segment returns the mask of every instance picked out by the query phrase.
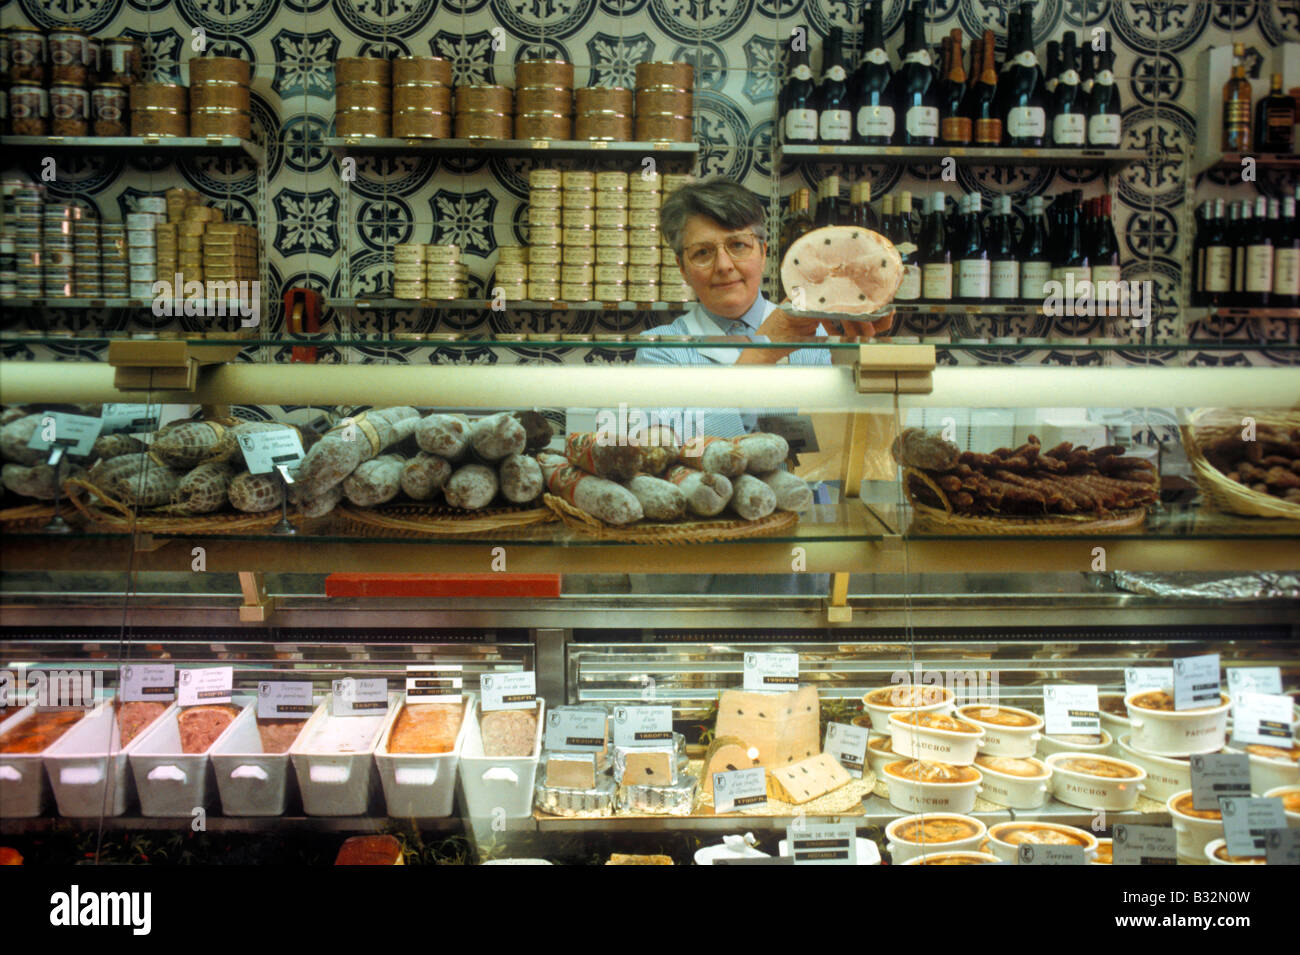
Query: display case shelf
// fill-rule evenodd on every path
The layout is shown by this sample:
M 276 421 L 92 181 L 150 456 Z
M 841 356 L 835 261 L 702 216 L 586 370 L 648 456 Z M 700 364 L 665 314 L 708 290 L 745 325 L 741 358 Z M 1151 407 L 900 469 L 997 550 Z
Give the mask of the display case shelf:
M 398 154 L 429 153 L 487 153 L 536 156 L 563 155 L 599 158 L 606 155 L 624 157 L 651 154 L 692 158 L 700 152 L 699 142 L 645 141 L 618 142 L 573 140 L 390 138 L 367 137 L 327 137 L 321 142 L 337 153 L 348 154 L 360 152 Z
M 197 152 L 242 154 L 261 166 L 265 159 L 265 149 L 253 141 L 231 136 L 187 137 L 147 136 L 98 137 L 94 136 L 25 136 L 7 135 L 0 137 L 0 146 L 30 153 L 53 149 L 81 149 L 96 152 L 100 150 L 161 153 Z
M 1265 320 L 1270 319 L 1300 320 L 1300 308 L 1206 307 L 1191 308 L 1188 315 L 1193 319 L 1213 319 L 1217 318 L 1234 319 L 1240 318 Z
M 493 299 L 422 299 L 418 300 L 378 297 L 374 298 L 326 298 L 325 303 L 326 308 L 369 310 L 373 309 L 400 310 L 486 310 L 492 309 Z M 602 302 L 598 301 L 576 302 L 519 300 L 507 302 L 504 311 L 639 311 L 682 312 L 692 307 L 694 303 L 652 302 Z
M 774 151 L 777 162 L 784 160 L 799 162 L 900 162 L 935 163 L 950 157 L 969 164 L 991 165 L 1099 167 L 1115 169 L 1146 159 L 1146 150 L 1119 149 L 1015 148 L 1007 147 L 913 146 L 801 145 L 778 145 Z
M 1300 154 L 1294 153 L 1225 153 L 1209 162 L 1198 170 L 1198 174 L 1219 170 L 1241 172 L 1243 159 L 1253 159 L 1258 167 L 1284 169 L 1300 173 Z

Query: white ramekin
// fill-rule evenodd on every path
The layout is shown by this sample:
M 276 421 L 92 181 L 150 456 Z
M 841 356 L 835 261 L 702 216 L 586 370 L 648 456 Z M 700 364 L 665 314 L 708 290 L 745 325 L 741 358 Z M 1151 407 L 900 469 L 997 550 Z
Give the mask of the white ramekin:
M 1275 789 L 1269 790 L 1263 794 L 1267 797 L 1283 798 L 1288 794 L 1300 794 L 1300 786 L 1291 785 L 1289 786 L 1282 786 Z M 1284 811 L 1287 818 L 1288 828 L 1300 828 L 1300 808 L 1292 810 L 1288 809 L 1284 806 Z
M 1033 756 L 1042 733 L 1043 721 L 1041 717 L 1027 710 L 1007 706 L 971 704 L 956 709 L 958 716 L 984 729 L 984 737 L 979 746 L 979 752 L 983 754 L 1018 757 Z M 1033 718 L 1033 724 L 1026 727 L 1012 727 L 980 719 L 978 712 L 989 709 L 999 709 Z
M 1136 764 L 1110 756 L 1099 757 L 1094 754 L 1065 752 L 1054 754 L 1045 760 L 1053 772 L 1051 783 L 1053 794 L 1058 801 L 1090 810 L 1104 810 L 1123 811 L 1133 809 L 1141 792 L 1145 789 L 1146 770 Z M 1073 758 L 1095 759 L 1121 766 L 1136 775 L 1125 778 L 1108 778 L 1077 771 L 1062 764 Z
M 892 747 L 896 753 L 903 757 L 953 765 L 969 765 L 973 763 L 985 732 L 979 728 L 973 733 L 934 728 L 907 722 L 912 713 L 892 713 L 889 719 Z
M 1109 838 L 1098 839 L 1098 846 L 1095 856 L 1086 864 L 1095 865 L 1111 865 L 1113 861 L 1113 840 Z
M 1140 766 L 1147 771 L 1146 796 L 1163 802 L 1173 794 L 1190 788 L 1190 760 L 1186 757 L 1172 757 L 1144 752 L 1132 746 L 1130 736 L 1125 735 L 1118 738 L 1116 746 L 1117 753 L 1121 758 Z
M 1226 846 L 1226 839 L 1221 837 L 1213 840 L 1206 845 L 1204 852 L 1206 863 L 1210 865 L 1250 865 L 1265 864 L 1265 857 L 1255 857 L 1255 861 L 1249 862 L 1235 862 L 1219 858 L 1216 854 L 1219 849 Z
M 978 770 L 973 770 L 977 778 L 963 782 L 926 782 L 901 778 L 888 772 L 888 766 L 882 777 L 887 783 L 890 803 L 897 808 L 910 813 L 937 812 L 964 814 L 972 811 L 977 793 L 981 791 L 981 777 Z M 908 760 L 900 760 L 890 766 L 906 765 Z
M 1042 758 L 1061 752 L 1088 753 L 1092 755 L 1104 755 L 1110 752 L 1114 741 L 1110 732 L 1103 728 L 1101 732 L 1101 742 L 1096 744 L 1073 742 L 1044 734 L 1038 742 L 1037 755 Z
M 1147 752 L 1171 756 L 1186 756 L 1218 752 L 1225 746 L 1227 716 L 1230 709 L 1230 701 L 1226 694 L 1221 694 L 1222 701 L 1218 706 L 1179 711 L 1161 711 L 1135 707 L 1131 700 L 1142 693 L 1126 695 L 1125 700 L 1132 728 L 1131 739 L 1133 745 Z
M 1064 824 L 1030 821 L 1013 821 L 1000 823 L 990 828 L 988 842 L 990 851 L 1001 860 L 1010 864 L 1018 864 L 1018 854 L 1019 844 L 1005 842 L 998 838 L 998 832 L 1009 826 L 1020 827 L 1026 826 L 1043 827 L 1083 837 L 1085 842 L 1084 851 L 1085 863 L 1095 858 L 1098 839 L 1091 832 Z
M 886 764 L 899 760 L 900 756 L 892 751 L 892 741 L 889 735 L 883 736 L 874 736 L 869 739 L 866 756 L 868 764 L 877 777 L 881 778 Z M 890 750 L 882 750 L 875 747 L 881 744 L 891 746 Z
M 989 853 L 970 851 L 956 851 L 952 852 L 935 853 L 925 856 L 918 856 L 900 864 L 907 865 L 972 864 L 998 864 L 1001 860 L 996 856 Z M 950 863 L 946 860 L 955 860 Z
M 1247 753 L 1249 758 L 1252 794 L 1258 796 L 1269 790 L 1280 787 L 1300 785 L 1300 763 L 1286 758 L 1279 758 Z M 1245 745 L 1225 747 L 1225 752 L 1234 753 L 1247 752 Z
M 1174 804 L 1185 794 L 1192 793 L 1189 789 L 1169 796 L 1166 803 L 1176 835 L 1178 856 L 1181 864 L 1203 865 L 1207 863 L 1204 855 L 1205 846 L 1215 838 L 1223 836 L 1223 820 L 1207 820 L 1186 815 L 1174 808 Z
M 874 732 L 888 735 L 891 731 L 888 720 L 891 713 L 948 711 L 952 706 L 956 694 L 951 688 L 910 684 L 903 684 L 889 687 L 878 688 L 865 694 L 862 699 L 864 708 L 871 718 L 871 727 Z M 929 693 L 936 692 L 942 696 L 941 701 L 915 706 L 886 706 L 871 702 L 869 698 L 880 690 L 912 690 L 921 689 L 927 697 Z
M 886 826 L 887 848 L 895 865 L 920 856 L 958 851 L 975 850 L 986 837 L 987 827 L 983 822 L 973 817 L 952 813 L 924 813 L 897 818 Z M 970 837 L 944 842 L 919 843 L 901 840 L 896 834 L 898 828 L 910 822 L 917 821 L 923 822 L 941 818 L 956 818 L 976 828 L 976 834 Z
M 1042 775 L 1035 777 L 1025 777 L 1001 772 L 993 768 L 977 764 L 976 768 L 982 775 L 981 797 L 998 805 L 1016 809 L 1039 809 L 1046 801 L 1051 785 L 1052 769 L 1040 760 L 1024 757 L 1030 759 L 1042 768 Z
M 1101 726 L 1109 731 L 1113 737 L 1117 738 L 1122 734 L 1129 734 L 1132 725 L 1127 717 L 1109 713 L 1103 707 L 1100 711 Z M 1099 702 L 1108 699 L 1112 699 L 1123 702 L 1124 695 L 1120 693 L 1109 694 L 1100 694 Z

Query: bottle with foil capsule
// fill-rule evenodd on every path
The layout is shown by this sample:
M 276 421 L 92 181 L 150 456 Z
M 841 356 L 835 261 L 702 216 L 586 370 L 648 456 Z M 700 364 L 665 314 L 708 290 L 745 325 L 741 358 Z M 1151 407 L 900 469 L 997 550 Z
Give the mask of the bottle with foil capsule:
M 1033 49 L 1032 28 L 1032 4 L 1021 3 L 1019 16 L 1016 21 L 1019 31 L 1014 40 L 1009 36 L 1009 56 L 1015 56 L 1005 76 L 1003 104 L 1005 119 L 1005 140 L 1009 145 L 1017 147 L 1041 147 L 1047 135 L 1047 119 L 1041 75 Z
M 1236 42 L 1233 46 L 1234 61 L 1230 78 L 1223 87 L 1222 144 L 1223 151 L 1229 153 L 1246 153 L 1251 151 L 1251 86 L 1245 74 L 1244 53 L 1244 44 Z
M 1225 199 L 1214 200 L 1212 212 L 1207 216 L 1206 236 L 1203 245 L 1199 282 L 1202 290 L 1202 304 L 1213 306 L 1225 306 L 1230 302 L 1232 294 L 1233 264 L 1233 253 L 1225 212 Z
M 949 62 L 945 77 L 940 88 L 941 116 L 941 140 L 946 145 L 968 145 L 972 138 L 972 120 L 963 111 L 963 102 L 967 93 L 966 74 L 963 63 L 962 34 L 961 29 L 952 29 L 949 41 Z
M 1273 239 L 1274 252 L 1273 287 L 1270 301 L 1274 307 L 1293 308 L 1300 306 L 1300 233 L 1297 219 L 1295 198 L 1286 195 L 1281 201 L 1281 217 L 1277 225 Z
M 783 142 L 789 144 L 814 144 L 817 140 L 819 125 L 815 103 L 816 89 L 814 84 L 806 45 L 800 43 L 801 49 L 793 49 L 796 44 L 792 41 L 789 53 L 789 75 L 782 90 L 780 109 Z
M 1107 194 L 1094 199 L 1094 213 L 1089 255 L 1091 279 L 1095 285 L 1102 282 L 1118 282 L 1121 278 L 1120 256 L 1118 242 L 1111 218 L 1111 196 Z
M 952 252 L 946 222 L 944 192 L 935 192 L 930 196 L 927 206 L 927 213 L 921 235 L 917 256 L 921 269 L 922 290 L 921 295 L 922 301 L 950 303 L 953 299 L 953 279 Z
M 977 80 L 971 85 L 963 104 L 963 111 L 972 122 L 972 133 L 974 144 L 982 146 L 1001 146 L 1003 137 L 1003 123 L 997 107 L 998 75 L 994 65 L 994 55 L 995 49 L 993 31 L 986 30 L 980 43 L 980 61 Z
M 1117 148 L 1120 144 L 1122 129 L 1122 106 L 1118 87 L 1114 77 L 1114 54 L 1109 45 L 1109 34 L 1102 33 L 1104 48 L 1095 54 L 1098 65 L 1095 81 L 1086 100 L 1087 124 L 1087 144 L 1095 148 Z
M 832 27 L 823 46 L 823 71 L 816 102 L 819 128 L 818 141 L 823 144 L 848 144 L 852 137 L 852 110 L 850 106 L 847 78 L 842 55 L 842 28 Z
M 1256 104 L 1255 139 L 1255 150 L 1264 153 L 1290 153 L 1293 148 L 1293 130 L 1296 114 L 1295 100 L 1282 92 L 1282 74 L 1274 73 L 1271 77 L 1270 93 Z
M 875 0 L 867 7 L 862 60 L 856 75 L 855 90 L 855 117 L 854 142 L 865 145 L 889 145 L 894 141 L 896 123 L 894 106 L 893 75 L 883 41 L 882 10 L 883 0 Z
M 958 255 L 959 267 L 957 275 L 957 298 L 963 301 L 977 303 L 989 300 L 991 292 L 991 273 L 989 252 L 984 240 L 980 219 L 981 207 L 981 196 L 977 193 L 971 193 L 966 198 L 967 205 Z
M 1010 196 L 1000 196 L 994 199 L 994 205 L 990 216 L 991 222 L 988 241 L 990 262 L 990 296 L 993 301 L 1010 302 L 1017 300 L 1020 292 L 1019 264 L 1014 237 L 1012 205 Z
M 1256 200 L 1254 214 L 1254 227 L 1247 232 L 1244 271 L 1244 294 L 1240 303 L 1247 307 L 1269 307 L 1273 283 L 1272 271 L 1274 262 L 1273 233 L 1277 218 L 1276 200 L 1272 200 L 1273 205 L 1270 211 L 1270 199 L 1259 195 Z
M 1081 146 L 1085 143 L 1087 129 L 1086 104 L 1079 87 L 1080 79 L 1075 67 L 1075 35 L 1067 32 L 1059 52 L 1060 72 L 1056 79 L 1056 85 L 1052 100 L 1053 113 L 1052 122 L 1052 143 L 1058 147 Z
M 896 137 L 898 144 L 913 146 L 933 146 L 939 137 L 939 102 L 930 50 L 924 37 L 925 7 L 915 1 L 907 12 L 905 39 L 902 54 L 902 64 L 894 79 L 896 110 L 900 125 Z
M 895 231 L 891 238 L 902 260 L 903 268 L 903 278 L 895 298 L 899 301 L 913 302 L 920 299 L 922 278 L 921 268 L 917 260 L 918 247 L 913 238 L 911 230 L 912 214 L 912 195 L 905 191 L 899 196 Z
M 1044 200 L 1040 195 L 1029 198 L 1027 209 L 1027 220 L 1022 234 L 1017 257 L 1019 265 L 1020 293 L 1021 300 L 1040 301 L 1045 297 L 1045 283 L 1051 279 L 1051 260 L 1048 245 L 1048 237 L 1044 212 Z

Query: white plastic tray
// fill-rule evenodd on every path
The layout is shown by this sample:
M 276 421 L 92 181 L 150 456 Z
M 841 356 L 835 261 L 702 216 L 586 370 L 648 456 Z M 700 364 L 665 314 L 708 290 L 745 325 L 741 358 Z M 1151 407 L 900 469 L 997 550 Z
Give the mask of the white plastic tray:
M 51 787 L 44 767 L 44 755 L 53 745 L 42 752 L 27 754 L 0 754 L 0 818 L 27 818 L 42 815 Z M 0 723 L 0 735 L 30 718 L 37 712 L 36 704 L 30 704 Z M 84 722 L 97 714 L 105 704 L 101 702 L 79 722 Z M 64 736 L 78 728 L 74 726 L 67 731 Z
M 115 706 L 107 705 L 83 720 L 46 751 L 44 760 L 61 816 L 81 818 L 98 816 L 101 812 L 110 816 L 122 815 L 135 798 L 136 789 L 133 777 L 129 770 L 129 754 L 146 735 L 153 724 L 143 730 L 125 748 L 120 746 L 120 729 Z M 159 715 L 154 723 L 173 716 L 173 703 Z
M 204 754 L 186 754 L 182 752 L 178 721 L 180 707 L 172 707 L 128 747 L 128 756 L 140 802 L 141 814 L 148 817 L 191 817 L 195 810 L 206 806 L 214 793 L 214 775 L 209 757 L 212 750 L 228 736 L 235 725 L 233 721 Z M 231 704 L 245 709 L 253 703 L 253 697 L 235 695 Z
M 297 788 L 295 775 L 292 770 L 289 753 L 269 754 L 264 752 L 257 724 L 256 706 L 250 706 L 242 712 L 228 732 L 210 751 L 223 813 L 228 816 L 278 816 L 285 812 L 290 798 Z M 317 695 L 312 702 L 319 707 L 323 697 Z M 302 719 L 299 735 L 309 721 Z
M 385 727 L 383 737 L 374 754 L 384 791 L 389 817 L 440 818 L 451 815 L 455 791 L 455 784 L 462 746 L 471 723 L 477 725 L 477 701 L 474 694 L 466 694 L 463 717 L 453 751 L 440 754 L 390 754 L 387 750 L 394 719 Z
M 477 707 L 464 738 L 460 769 L 460 784 L 466 812 L 472 817 L 494 817 L 499 809 L 504 811 L 505 818 L 531 817 L 536 772 L 540 755 L 545 715 L 545 701 L 538 699 L 537 726 L 532 757 L 484 757 Z
M 374 716 L 337 717 L 331 716 L 332 694 L 327 695 L 299 736 L 289 753 L 301 794 L 305 814 L 321 816 L 348 816 L 365 814 L 368 810 L 371 794 L 376 782 L 374 753 L 376 745 L 385 737 L 388 727 L 397 712 L 402 694 L 388 693 L 388 710 Z M 328 726 L 337 720 L 369 721 L 375 729 L 366 748 L 353 752 L 341 752 L 320 745 L 319 734 L 328 732 Z

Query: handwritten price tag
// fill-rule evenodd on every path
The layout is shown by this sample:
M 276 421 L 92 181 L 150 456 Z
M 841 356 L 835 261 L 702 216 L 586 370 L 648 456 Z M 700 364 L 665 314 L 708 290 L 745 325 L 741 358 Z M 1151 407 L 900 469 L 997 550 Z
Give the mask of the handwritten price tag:
M 1218 705 L 1220 701 L 1219 654 L 1206 654 L 1198 656 L 1175 659 L 1174 665 L 1174 710 L 1179 710 Z
M 511 709 L 533 709 L 536 705 L 536 680 L 534 671 L 485 673 L 480 678 L 481 708 L 484 712 Z
M 766 770 L 759 768 L 717 773 L 713 774 L 714 796 L 715 813 L 728 813 L 740 808 L 754 808 L 765 807 L 767 803 Z
M 143 702 L 148 701 L 169 702 L 175 698 L 175 668 L 173 664 L 125 664 L 120 669 L 120 683 L 119 694 L 122 702 Z
M 149 432 L 157 429 L 162 412 L 162 404 L 121 403 L 106 403 L 102 409 L 101 418 L 103 423 L 101 433 L 106 434 L 121 432 L 134 433 Z
M 388 706 L 387 678 L 354 679 L 349 677 L 332 681 L 332 691 L 331 716 L 369 716 L 386 710 Z
M 289 428 L 240 435 L 239 442 L 249 471 L 253 474 L 271 473 L 279 466 L 296 467 L 304 455 L 300 437 L 297 431 Z
M 1101 730 L 1097 687 L 1093 685 L 1057 685 L 1043 687 L 1045 730 L 1050 735 L 1087 735 L 1100 736 Z
M 257 717 L 261 719 L 307 719 L 314 710 L 312 687 L 310 680 L 299 682 L 258 682 Z
M 869 731 L 863 727 L 832 722 L 827 724 L 827 730 L 823 749 L 837 759 L 853 778 L 862 778 L 869 735 Z
M 84 457 L 89 455 L 101 431 L 102 418 L 56 412 L 45 412 L 26 446 L 32 449 L 47 451 L 55 447 L 62 447 L 72 456 Z
M 178 691 L 178 703 L 182 706 L 189 706 L 201 704 L 228 703 L 232 700 L 233 667 L 213 667 L 211 668 L 181 670 L 179 674 Z
M 619 746 L 632 746 L 671 742 L 672 738 L 672 708 L 668 706 L 639 706 L 633 707 L 619 706 L 614 709 L 614 743 Z
M 746 652 L 744 660 L 744 676 L 743 689 L 751 691 L 768 691 L 785 692 L 798 688 L 799 666 L 799 658 L 797 653 L 770 653 Z

